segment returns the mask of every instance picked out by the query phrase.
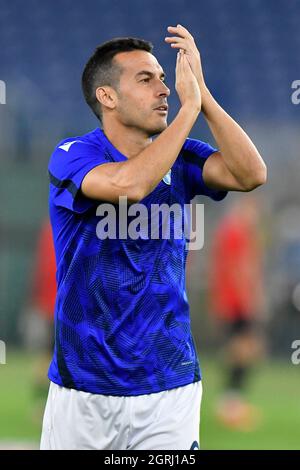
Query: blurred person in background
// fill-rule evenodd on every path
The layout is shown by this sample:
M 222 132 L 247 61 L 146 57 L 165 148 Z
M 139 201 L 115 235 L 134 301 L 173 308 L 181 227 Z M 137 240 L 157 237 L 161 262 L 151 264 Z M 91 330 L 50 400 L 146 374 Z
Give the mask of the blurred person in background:
M 37 362 L 35 370 L 34 383 L 34 391 L 36 398 L 44 398 L 49 384 L 46 373 L 53 350 L 53 336 L 54 312 L 56 293 L 56 266 L 55 255 L 51 225 L 48 217 L 42 224 L 38 234 L 35 252 L 35 258 L 33 270 L 33 274 L 29 290 L 29 296 L 22 320 L 22 332 L 27 349 L 37 352 Z
M 246 401 L 245 394 L 250 370 L 263 355 L 264 347 L 261 333 L 262 315 L 264 308 L 264 289 L 262 259 L 262 235 L 259 223 L 261 210 L 258 200 L 252 195 L 245 195 L 231 206 L 229 210 L 217 225 L 213 237 L 211 255 L 209 265 L 210 269 L 209 278 L 209 308 L 216 321 L 215 325 L 221 335 L 225 345 L 222 351 L 225 364 L 225 391 L 218 404 L 216 412 L 218 417 L 223 424 L 237 429 L 252 430 L 258 423 L 260 413 Z

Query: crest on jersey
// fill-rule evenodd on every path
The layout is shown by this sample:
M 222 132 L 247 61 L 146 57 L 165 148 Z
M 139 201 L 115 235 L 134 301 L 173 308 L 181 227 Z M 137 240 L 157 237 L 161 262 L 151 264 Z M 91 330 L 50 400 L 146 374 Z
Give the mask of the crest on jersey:
M 171 183 L 171 169 L 170 169 L 163 178 L 164 183 L 166 183 L 168 185 L 172 184 Z

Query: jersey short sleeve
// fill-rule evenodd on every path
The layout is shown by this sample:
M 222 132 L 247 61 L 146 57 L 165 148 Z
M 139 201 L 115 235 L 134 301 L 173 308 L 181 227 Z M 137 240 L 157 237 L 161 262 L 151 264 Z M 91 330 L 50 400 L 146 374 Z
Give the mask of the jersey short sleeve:
M 205 195 L 216 201 L 220 201 L 227 195 L 227 191 L 213 189 L 208 187 L 203 180 L 203 168 L 205 163 L 210 156 L 218 150 L 207 143 L 206 143 L 199 140 L 187 138 L 182 150 L 185 172 L 184 170 L 185 179 L 184 183 L 186 185 L 190 200 L 194 198 L 197 195 Z
M 82 213 L 94 205 L 95 201 L 84 196 L 81 191 L 81 185 L 84 178 L 88 172 L 97 166 L 108 162 L 105 154 L 100 147 L 90 143 L 78 140 L 74 140 L 57 146 L 50 159 L 48 170 L 50 179 L 50 197 L 54 205 L 65 208 L 77 213 Z

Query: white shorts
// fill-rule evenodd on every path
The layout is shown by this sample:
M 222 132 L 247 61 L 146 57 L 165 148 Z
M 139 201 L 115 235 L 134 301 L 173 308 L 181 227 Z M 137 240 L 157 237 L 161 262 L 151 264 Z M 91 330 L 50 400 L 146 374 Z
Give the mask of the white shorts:
M 106 450 L 186 450 L 199 448 L 200 407 L 202 395 L 202 383 L 200 381 L 189 385 L 153 394 L 125 397 L 118 397 L 88 393 L 62 387 L 51 382 L 44 416 L 40 450 L 70 450 L 83 449 Z

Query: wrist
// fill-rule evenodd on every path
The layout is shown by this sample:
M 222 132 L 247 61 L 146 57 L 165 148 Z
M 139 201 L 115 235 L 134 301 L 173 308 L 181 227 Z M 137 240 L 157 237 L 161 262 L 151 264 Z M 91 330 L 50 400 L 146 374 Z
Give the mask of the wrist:
M 195 121 L 201 111 L 201 104 L 196 103 L 193 101 L 186 101 L 182 106 L 180 110 L 181 114 L 183 114 L 187 117 L 184 118 L 190 118 L 190 119 Z
M 202 89 L 201 87 L 202 108 L 203 113 L 206 114 L 207 110 L 208 112 L 208 107 L 211 102 L 213 99 L 213 98 L 208 88 L 207 88 L 205 84 Z

